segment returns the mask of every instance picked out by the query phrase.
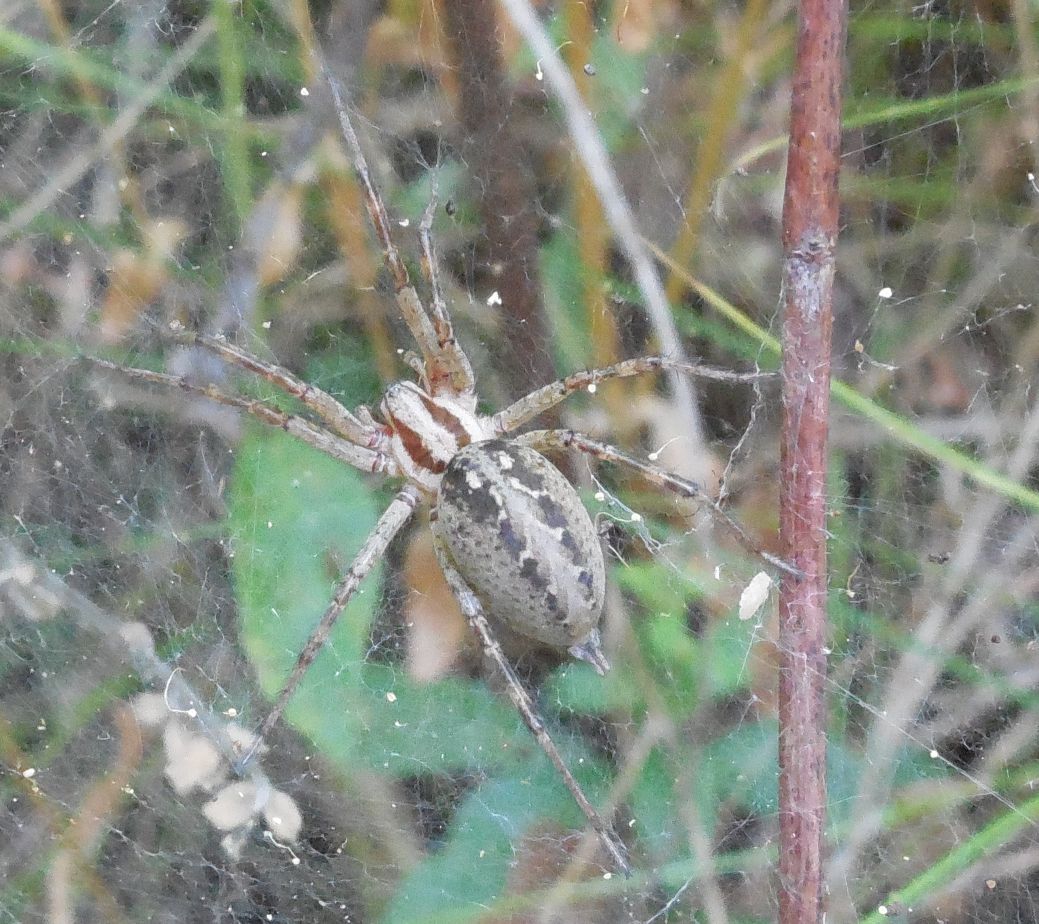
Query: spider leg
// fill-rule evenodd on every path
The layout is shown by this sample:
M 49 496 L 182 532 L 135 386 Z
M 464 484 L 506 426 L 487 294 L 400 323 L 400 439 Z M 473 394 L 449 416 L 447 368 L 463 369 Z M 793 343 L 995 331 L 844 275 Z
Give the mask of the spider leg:
M 623 464 L 637 471 L 650 482 L 684 497 L 695 499 L 708 506 L 716 518 L 746 550 L 781 571 L 800 579 L 805 575 L 800 570 L 783 559 L 759 548 L 738 523 L 711 497 L 694 482 L 655 466 L 646 463 L 615 447 L 571 430 L 539 430 L 516 437 L 516 442 L 541 450 L 574 448 L 604 461 Z
M 255 745 L 240 763 L 245 766 L 259 745 L 276 725 L 304 675 L 327 640 L 336 622 L 362 581 L 385 551 L 392 540 L 410 518 L 420 498 L 415 488 L 407 486 L 397 494 L 383 513 L 337 586 L 331 601 L 298 657 L 294 667 L 259 729 Z
M 610 379 L 632 377 L 663 369 L 675 370 L 699 378 L 736 383 L 745 383 L 771 377 L 774 373 L 740 373 L 709 366 L 679 362 L 659 356 L 648 356 L 625 360 L 602 368 L 578 372 L 535 390 L 493 416 L 492 423 L 498 435 L 508 434 L 545 411 L 557 405 L 574 392 L 583 389 L 593 390 L 598 383 Z
M 370 170 L 344 102 L 340 85 L 324 65 L 323 71 L 330 88 L 343 135 L 353 160 L 355 171 L 364 190 L 366 208 L 383 252 L 384 260 L 392 278 L 397 302 L 406 323 L 422 354 L 433 394 L 472 394 L 473 376 L 468 360 L 454 338 L 445 306 L 437 307 L 433 318 L 427 313 L 410 280 L 409 273 L 392 240 L 388 214 L 375 186 Z
M 431 313 L 441 355 L 451 381 L 458 394 L 475 394 L 475 377 L 467 356 L 455 340 L 452 323 L 439 279 L 438 263 L 432 238 L 431 230 L 437 199 L 436 183 L 434 178 L 433 193 L 420 224 L 419 235 L 423 255 L 422 267 L 431 289 Z
M 626 877 L 632 874 L 624 849 L 611 828 L 592 805 L 566 764 L 546 728 L 522 682 L 507 659 L 488 622 L 479 599 L 441 550 L 437 548 L 437 556 L 442 570 L 486 656 L 494 662 L 504 677 L 509 697 L 529 730 L 557 770 L 568 789 L 618 868 Z
M 198 346 L 218 356 L 230 364 L 246 370 L 264 379 L 298 400 L 316 414 L 334 430 L 352 443 L 374 449 L 383 439 L 383 432 L 379 427 L 366 424 L 331 395 L 299 378 L 284 367 L 259 359 L 226 340 L 199 334 L 185 334 L 174 339 L 188 346 Z
M 116 373 L 121 377 L 134 379 L 164 386 L 204 398 L 219 404 L 243 411 L 270 426 L 281 429 L 320 451 L 365 472 L 379 472 L 398 476 L 399 471 L 393 459 L 383 453 L 363 445 L 356 445 L 346 439 L 323 430 L 302 417 L 284 412 L 261 401 L 227 394 L 211 384 L 196 384 L 181 376 L 122 366 L 98 358 L 86 357 L 93 365 Z

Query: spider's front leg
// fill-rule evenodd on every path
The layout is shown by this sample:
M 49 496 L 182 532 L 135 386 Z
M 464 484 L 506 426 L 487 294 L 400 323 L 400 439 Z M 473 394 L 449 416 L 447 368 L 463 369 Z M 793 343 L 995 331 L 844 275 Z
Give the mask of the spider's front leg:
M 423 372 L 434 395 L 473 396 L 475 381 L 468 358 L 455 339 L 450 318 L 442 294 L 436 271 L 436 260 L 431 241 L 432 205 L 424 217 L 420 231 L 423 249 L 423 264 L 433 292 L 432 310 L 427 312 L 411 282 L 408 271 L 392 240 L 388 214 L 373 180 L 372 175 L 347 109 L 340 85 L 324 65 L 322 69 L 328 83 L 343 136 L 353 161 L 355 172 L 364 192 L 366 209 L 383 251 L 384 261 L 393 281 L 396 300 L 406 323 L 422 355 Z
M 584 389 L 594 391 L 599 383 L 614 379 L 635 377 L 663 370 L 674 370 L 696 378 L 731 383 L 749 383 L 773 377 L 773 373 L 762 372 L 740 373 L 696 363 L 677 362 L 662 356 L 645 356 L 624 360 L 604 367 L 577 372 L 535 390 L 494 415 L 492 421 L 494 432 L 499 435 L 507 435 L 558 404 L 575 392 Z
M 271 427 L 282 430 L 306 444 L 361 471 L 372 473 L 384 473 L 391 476 L 400 474 L 395 461 L 382 451 L 369 447 L 369 443 L 378 444 L 378 427 L 365 410 L 364 417 L 353 417 L 364 429 L 364 444 L 358 444 L 340 437 L 300 416 L 286 412 L 259 400 L 226 393 L 212 384 L 194 382 L 183 376 L 119 365 L 96 357 L 82 357 L 97 368 L 115 373 L 121 377 L 158 385 L 244 412 Z
M 357 446 L 375 449 L 382 444 L 382 434 L 374 421 L 362 419 L 340 403 L 330 394 L 303 380 L 287 369 L 276 364 L 258 359 L 228 340 L 195 333 L 169 335 L 173 340 L 187 346 L 198 346 L 212 353 L 232 365 L 245 370 L 268 381 L 298 400 L 315 413 L 335 432 Z

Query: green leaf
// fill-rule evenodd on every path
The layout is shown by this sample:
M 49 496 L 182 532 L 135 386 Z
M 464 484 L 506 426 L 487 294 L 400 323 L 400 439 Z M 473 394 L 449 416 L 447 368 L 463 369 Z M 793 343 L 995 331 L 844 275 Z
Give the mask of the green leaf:
M 626 138 L 637 137 L 632 130 L 632 124 L 638 113 L 647 106 L 647 97 L 643 92 L 646 84 L 648 53 L 632 53 L 620 48 L 612 34 L 600 33 L 593 42 L 590 58 L 596 69 L 596 77 L 592 83 L 593 99 L 596 121 L 608 149 L 613 153 L 618 150 Z
M 650 864 L 655 866 L 663 859 L 686 855 L 686 835 L 682 828 L 677 795 L 675 791 L 675 773 L 673 757 L 657 746 L 651 751 L 631 795 L 630 806 L 639 843 L 646 852 Z
M 424 685 L 411 683 L 400 668 L 382 664 L 367 664 L 352 672 L 339 674 L 335 682 L 325 686 L 310 684 L 298 694 L 290 718 L 331 759 L 347 770 L 359 766 L 400 779 L 431 774 L 481 774 L 506 768 L 538 747 L 508 703 L 496 700 L 484 684 L 450 680 Z
M 691 576 L 683 576 L 683 580 L 676 580 L 656 561 L 629 563 L 613 572 L 624 591 L 638 596 L 643 611 L 682 618 L 690 604 L 703 597 L 703 591 Z
M 279 432 L 258 428 L 239 447 L 229 502 L 234 551 L 233 568 L 244 645 L 267 695 L 275 696 L 331 598 L 335 585 L 378 518 L 380 507 L 361 474 Z M 310 667 L 285 716 L 344 770 L 361 765 L 399 777 L 423 773 L 469 771 L 506 763 L 533 744 L 512 708 L 496 700 L 484 685 L 451 680 L 429 685 L 416 685 L 395 665 L 367 663 L 371 623 L 377 610 L 383 571 L 381 564 L 368 576 L 339 620 L 328 643 Z
M 551 330 L 557 368 L 569 369 L 587 367 L 591 362 L 591 349 L 585 327 L 583 286 L 581 275 L 585 270 L 580 260 L 576 241 L 573 234 L 553 234 L 540 250 L 540 268 L 544 289 L 544 303 Z
M 378 518 L 377 505 L 359 473 L 279 432 L 256 428 L 238 449 L 229 501 L 230 525 L 234 551 L 233 570 L 239 606 L 243 641 L 265 691 L 274 695 L 288 674 L 311 631 L 331 599 L 333 588 Z M 304 683 L 327 687 L 339 671 L 361 664 L 382 578 L 382 566 L 375 567 L 342 615 L 325 650 L 319 655 Z
M 690 632 L 684 621 L 684 610 L 676 615 L 664 613 L 644 619 L 638 629 L 646 663 L 652 664 L 655 672 L 668 679 L 660 687 L 660 693 L 668 704 L 676 720 L 692 712 L 701 694 L 705 671 L 704 667 L 703 646 Z
M 440 852 L 421 865 L 402 883 L 382 920 L 393 923 L 457 919 L 453 916 L 487 906 L 501 897 L 516 861 L 522 835 L 543 819 L 554 829 L 547 842 L 558 843 L 557 829 L 560 824 L 581 829 L 584 819 L 555 772 L 539 751 L 516 767 L 511 776 L 483 784 L 463 801 L 451 823 L 450 835 Z M 556 731 L 555 738 L 589 797 L 596 802 L 598 782 L 603 780 L 601 764 L 588 758 L 576 759 L 583 751 L 576 746 L 570 754 Z M 540 852 L 545 848 L 530 841 L 530 850 Z
M 644 696 L 637 679 L 623 661 L 616 661 L 605 677 L 598 675 L 591 666 L 581 662 L 566 662 L 543 685 L 542 699 L 547 704 L 556 704 L 557 711 L 570 710 L 579 714 L 604 714 L 609 712 L 628 713 L 643 707 Z
M 756 643 L 757 622 L 751 618 L 742 622 L 734 611 L 726 617 L 712 620 L 701 648 L 701 671 L 705 665 L 710 665 L 704 674 L 705 694 L 717 699 L 722 699 L 736 695 L 750 686 L 751 672 L 747 670 L 748 654 Z

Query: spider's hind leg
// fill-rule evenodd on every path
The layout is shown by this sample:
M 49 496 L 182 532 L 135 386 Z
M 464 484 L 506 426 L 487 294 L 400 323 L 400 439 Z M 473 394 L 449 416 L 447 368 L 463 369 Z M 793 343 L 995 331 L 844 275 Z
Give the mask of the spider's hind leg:
M 624 848 L 608 824 L 592 805 L 566 764 L 518 675 L 506 657 L 489 623 L 480 600 L 451 562 L 447 554 L 437 547 L 437 557 L 443 572 L 486 656 L 493 661 L 503 676 L 510 699 L 530 731 L 559 773 L 568 789 L 618 868 L 626 877 L 632 873 Z

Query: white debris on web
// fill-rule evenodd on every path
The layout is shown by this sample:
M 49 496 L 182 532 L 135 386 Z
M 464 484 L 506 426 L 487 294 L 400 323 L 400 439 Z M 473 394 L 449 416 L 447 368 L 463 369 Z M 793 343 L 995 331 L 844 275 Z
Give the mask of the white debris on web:
M 274 788 L 264 779 L 230 779 L 231 769 L 211 740 L 189 728 L 180 719 L 171 719 L 167 724 L 163 737 L 168 760 L 165 775 L 176 792 L 183 797 L 194 791 L 215 793 L 214 797 L 202 807 L 202 814 L 216 829 L 229 835 L 222 840 L 225 850 L 233 856 L 237 854 L 253 827 L 261 821 L 282 840 L 295 841 L 302 826 L 302 814 L 291 796 Z M 255 745 L 254 733 L 229 722 L 227 731 L 235 746 L 245 753 Z M 150 711 L 146 704 L 144 710 L 134 709 L 139 714 Z
M 295 842 L 302 827 L 302 816 L 294 801 L 286 794 L 267 785 L 262 785 L 250 780 L 241 780 L 229 783 L 221 789 L 211 801 L 203 807 L 203 814 L 214 827 L 223 832 L 231 832 L 250 827 L 262 817 L 270 832 L 279 838 Z
M 597 501 L 606 504 L 607 509 L 596 514 L 597 524 L 603 517 L 616 523 L 634 527 L 639 537 L 648 551 L 655 555 L 661 551 L 662 545 L 650 533 L 641 514 L 631 508 L 613 494 L 607 491 L 600 481 L 593 476 L 592 480 L 597 489 L 594 496 Z
M 768 598 L 772 583 L 771 579 L 766 572 L 762 571 L 756 574 L 744 589 L 740 596 L 738 615 L 740 620 L 745 621 L 754 617 Z
M 178 708 L 174 706 L 170 700 L 169 695 L 170 685 L 181 668 L 177 668 L 172 671 L 167 679 L 163 695 L 166 708 L 169 712 L 187 716 L 192 719 L 197 718 L 198 713 L 194 706 L 190 706 L 187 708 Z
M 243 826 L 251 820 L 265 801 L 260 799 L 259 787 L 251 781 L 237 781 L 223 787 L 210 802 L 204 806 L 203 813 L 213 826 L 222 831 L 230 831 Z
M 271 830 L 266 830 L 264 833 L 264 838 L 280 849 L 287 851 L 292 856 L 291 864 L 297 866 L 301 863 L 300 859 L 288 844 L 283 844 L 278 841 Z
M 659 461 L 660 455 L 667 447 L 681 438 L 677 436 L 671 438 L 666 441 L 657 449 L 647 454 L 647 457 L 650 461 L 655 462 Z
M 211 740 L 193 733 L 179 721 L 174 720 L 167 723 L 162 737 L 168 760 L 164 772 L 171 786 L 177 794 L 183 796 L 195 789 L 212 790 L 226 777 L 225 764 L 219 751 Z
M 131 701 L 131 708 L 142 729 L 161 730 L 166 759 L 164 774 L 173 790 L 182 798 L 194 793 L 214 794 L 202 808 L 202 815 L 216 830 L 226 833 L 221 842 L 226 853 L 233 857 L 239 856 L 254 827 L 260 823 L 284 841 L 295 842 L 302 827 L 302 815 L 292 796 L 274 788 L 262 773 L 235 780 L 227 756 L 207 732 L 184 717 L 190 711 L 170 707 L 168 688 L 164 693 L 141 693 Z M 254 751 L 258 757 L 266 752 L 266 745 L 258 745 L 255 733 L 233 722 L 225 722 L 223 728 L 234 753 L 246 754 Z M 224 714 L 230 716 L 239 714 L 235 708 L 229 708 Z
M 138 723 L 144 728 L 153 729 L 161 728 L 170 716 L 163 695 L 156 693 L 143 693 L 134 698 L 130 704 Z

